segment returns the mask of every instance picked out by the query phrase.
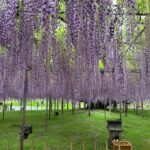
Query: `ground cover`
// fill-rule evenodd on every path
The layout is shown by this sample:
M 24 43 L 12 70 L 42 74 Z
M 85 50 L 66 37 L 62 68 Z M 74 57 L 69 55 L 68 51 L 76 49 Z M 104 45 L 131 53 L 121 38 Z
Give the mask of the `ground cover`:
M 82 149 L 82 143 L 85 143 L 86 150 L 92 150 L 94 146 L 94 141 L 96 141 L 99 150 L 105 150 L 105 142 L 107 138 L 107 130 L 106 126 L 107 126 L 106 120 L 109 119 L 115 119 L 119 118 L 119 113 L 112 113 L 106 112 L 106 119 L 105 118 L 104 111 L 101 110 L 93 111 L 91 117 L 88 117 L 87 112 L 83 110 L 77 110 L 73 116 L 70 111 L 65 111 L 63 115 L 60 114 L 57 118 L 52 114 L 51 118 L 48 122 L 48 130 L 46 133 L 44 128 L 45 124 L 45 111 L 27 111 L 27 124 L 31 124 L 33 127 L 33 132 L 25 142 L 25 150 L 28 150 L 32 148 L 33 142 L 35 150 L 42 150 L 45 143 L 48 148 L 58 149 L 63 150 L 69 150 L 71 141 L 73 145 L 73 150 L 77 150 Z M 136 115 L 133 110 L 129 110 L 128 117 L 123 116 L 123 130 L 122 138 L 130 141 L 133 146 L 133 150 L 149 150 L 150 146 L 150 111 L 144 111 L 144 118 L 140 115 Z M 11 112 L 6 112 L 5 121 L 0 121 L 0 150 L 6 149 L 7 148 L 11 150 L 17 150 L 19 141 L 19 129 L 21 122 L 21 111 L 13 111 Z M 0 113 L 0 117 L 3 115 Z

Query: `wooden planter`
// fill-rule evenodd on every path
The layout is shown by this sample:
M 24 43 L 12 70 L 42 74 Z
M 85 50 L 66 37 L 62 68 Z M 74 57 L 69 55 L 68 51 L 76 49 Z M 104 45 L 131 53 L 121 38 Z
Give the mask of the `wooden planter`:
M 127 141 L 112 141 L 113 149 L 111 150 L 132 150 L 131 143 L 130 143 Z

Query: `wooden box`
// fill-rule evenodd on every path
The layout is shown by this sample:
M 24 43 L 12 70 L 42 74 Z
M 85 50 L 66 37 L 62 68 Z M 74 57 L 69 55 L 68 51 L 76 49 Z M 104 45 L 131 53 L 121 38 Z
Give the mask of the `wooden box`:
M 131 143 L 130 143 L 127 141 L 112 141 L 113 150 L 132 150 Z

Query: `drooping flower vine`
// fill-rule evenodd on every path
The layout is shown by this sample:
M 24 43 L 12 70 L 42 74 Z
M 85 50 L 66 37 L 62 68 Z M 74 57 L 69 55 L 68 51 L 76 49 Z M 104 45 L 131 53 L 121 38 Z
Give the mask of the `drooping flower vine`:
M 150 87 L 150 65 L 149 52 L 150 42 L 149 17 L 144 17 L 146 31 L 141 39 L 144 43 L 140 46 L 136 46 L 137 50 L 132 51 L 135 43 L 135 36 L 138 35 L 133 32 L 137 30 L 137 19 L 136 17 L 137 5 L 135 0 L 128 0 L 123 3 L 117 2 L 115 5 L 113 0 L 73 0 L 65 0 L 65 12 L 61 12 L 61 1 L 57 0 L 35 0 L 31 1 L 27 0 L 13 0 L 15 1 L 8 0 L 6 8 L 1 10 L 0 19 L 0 98 L 5 98 L 9 97 L 22 99 L 23 95 L 23 91 L 24 85 L 23 81 L 25 77 L 24 72 L 26 68 L 30 66 L 32 68 L 28 76 L 28 98 L 40 98 L 51 97 L 55 99 L 71 99 L 73 102 L 76 101 L 84 100 L 88 102 L 95 102 L 98 100 L 104 102 L 111 100 L 123 101 L 129 98 L 136 99 L 148 99 L 149 97 L 148 91 Z M 132 53 L 132 61 L 134 62 L 131 69 L 126 59 L 128 50 Z M 63 19 L 59 19 L 62 13 L 65 14 Z M 144 37 L 146 42 L 143 41 Z

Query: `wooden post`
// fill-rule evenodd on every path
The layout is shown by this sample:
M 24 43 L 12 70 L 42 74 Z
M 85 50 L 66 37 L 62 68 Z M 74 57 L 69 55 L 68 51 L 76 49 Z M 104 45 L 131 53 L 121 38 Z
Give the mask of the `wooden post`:
M 119 150 L 121 150 L 120 143 L 119 144 Z
M 82 150 L 85 150 L 85 143 L 83 141 L 82 146 Z
M 71 141 L 70 146 L 70 150 L 73 150 L 73 146 Z
M 47 149 L 45 141 L 43 145 L 43 150 L 46 150 Z
M 57 146 L 57 150 L 59 150 L 59 143 Z
M 6 148 L 7 146 L 7 150 L 9 150 L 9 144 L 8 142 Z
M 94 143 L 94 150 L 97 150 L 97 144 L 95 140 Z
M 34 150 L 34 141 L 32 139 L 32 150 Z
M 106 150 L 108 150 L 108 143 L 106 139 Z

